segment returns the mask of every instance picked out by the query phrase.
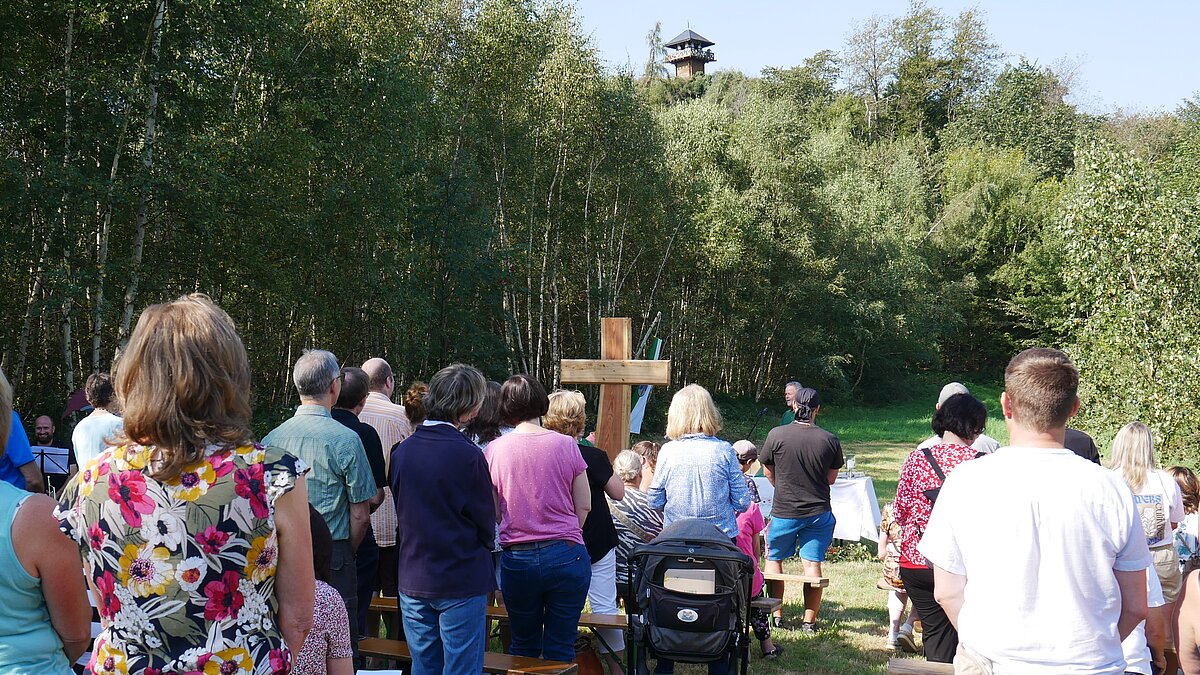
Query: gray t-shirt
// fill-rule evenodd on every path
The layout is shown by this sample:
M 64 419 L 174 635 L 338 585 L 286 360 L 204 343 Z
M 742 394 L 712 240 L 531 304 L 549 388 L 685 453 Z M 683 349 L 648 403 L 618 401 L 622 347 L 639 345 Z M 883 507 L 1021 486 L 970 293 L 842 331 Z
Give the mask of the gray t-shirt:
M 828 431 L 812 425 L 794 423 L 774 428 L 769 432 L 760 455 L 761 464 L 773 470 L 775 490 L 772 508 L 772 516 L 791 519 L 807 518 L 831 511 L 828 473 L 841 467 L 844 461 L 841 445 L 837 437 Z

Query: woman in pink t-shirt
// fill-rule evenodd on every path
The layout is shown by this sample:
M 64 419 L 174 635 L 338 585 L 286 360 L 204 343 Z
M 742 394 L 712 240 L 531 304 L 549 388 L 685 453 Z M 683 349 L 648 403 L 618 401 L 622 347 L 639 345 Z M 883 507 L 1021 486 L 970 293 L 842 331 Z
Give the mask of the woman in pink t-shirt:
M 504 423 L 515 427 L 514 431 L 491 442 L 485 449 L 492 481 L 498 496 L 501 514 L 500 541 L 503 551 L 500 570 L 502 590 L 512 632 L 511 654 L 566 662 L 575 659 L 574 640 L 590 582 L 591 570 L 590 559 L 582 540 L 582 527 L 590 509 L 591 496 L 585 472 L 587 467 L 573 438 L 540 427 L 539 421 L 549 408 L 548 396 L 540 383 L 526 375 L 513 375 L 501 388 L 501 413 Z

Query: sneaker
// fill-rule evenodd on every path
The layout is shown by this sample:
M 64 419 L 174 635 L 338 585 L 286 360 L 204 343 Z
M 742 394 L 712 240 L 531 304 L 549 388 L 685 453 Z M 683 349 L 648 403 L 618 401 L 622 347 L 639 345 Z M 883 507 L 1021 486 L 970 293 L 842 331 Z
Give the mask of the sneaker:
M 782 617 L 776 616 L 771 616 L 771 626 L 778 629 L 783 628 L 783 622 Z
M 897 652 L 902 650 L 901 644 L 897 638 L 889 638 L 886 644 L 886 648 L 888 651 Z
M 770 651 L 763 651 L 763 658 L 768 660 L 772 660 L 777 658 L 781 656 L 784 652 L 782 646 L 777 645 Z
M 898 647 L 904 651 L 910 653 L 918 653 L 918 648 L 911 632 L 900 631 L 895 642 Z
M 802 622 L 799 629 L 802 634 L 809 635 L 815 635 L 817 632 L 817 624 L 814 622 Z

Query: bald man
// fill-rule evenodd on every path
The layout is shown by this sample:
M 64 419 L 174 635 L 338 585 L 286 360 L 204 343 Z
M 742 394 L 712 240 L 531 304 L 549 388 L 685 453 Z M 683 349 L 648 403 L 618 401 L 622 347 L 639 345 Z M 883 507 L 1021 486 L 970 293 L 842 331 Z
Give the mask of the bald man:
M 35 445 L 42 446 L 54 446 L 56 428 L 52 419 L 48 416 L 43 415 L 36 418 L 35 422 L 34 435 Z

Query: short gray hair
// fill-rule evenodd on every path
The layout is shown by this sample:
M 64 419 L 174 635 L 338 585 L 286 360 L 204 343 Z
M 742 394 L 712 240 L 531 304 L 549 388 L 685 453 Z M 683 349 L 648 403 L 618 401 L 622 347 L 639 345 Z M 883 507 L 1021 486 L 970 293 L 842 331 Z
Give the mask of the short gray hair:
M 614 471 L 623 482 L 630 482 L 636 478 L 641 474 L 643 469 L 641 456 L 631 450 L 623 450 L 617 456 L 614 462 Z
M 303 397 L 319 397 L 325 395 L 333 380 L 340 376 L 340 368 L 334 354 L 326 350 L 318 349 L 306 350 L 297 361 L 293 370 L 293 381 L 299 395 Z
M 465 414 L 481 405 L 486 394 L 487 382 L 481 372 L 472 366 L 460 363 L 456 363 L 442 369 L 433 376 L 429 383 L 429 390 L 424 399 L 427 410 L 427 419 L 456 423 Z
M 790 381 L 785 384 L 785 390 L 790 387 L 797 391 L 804 387 L 801 383 L 797 381 Z

